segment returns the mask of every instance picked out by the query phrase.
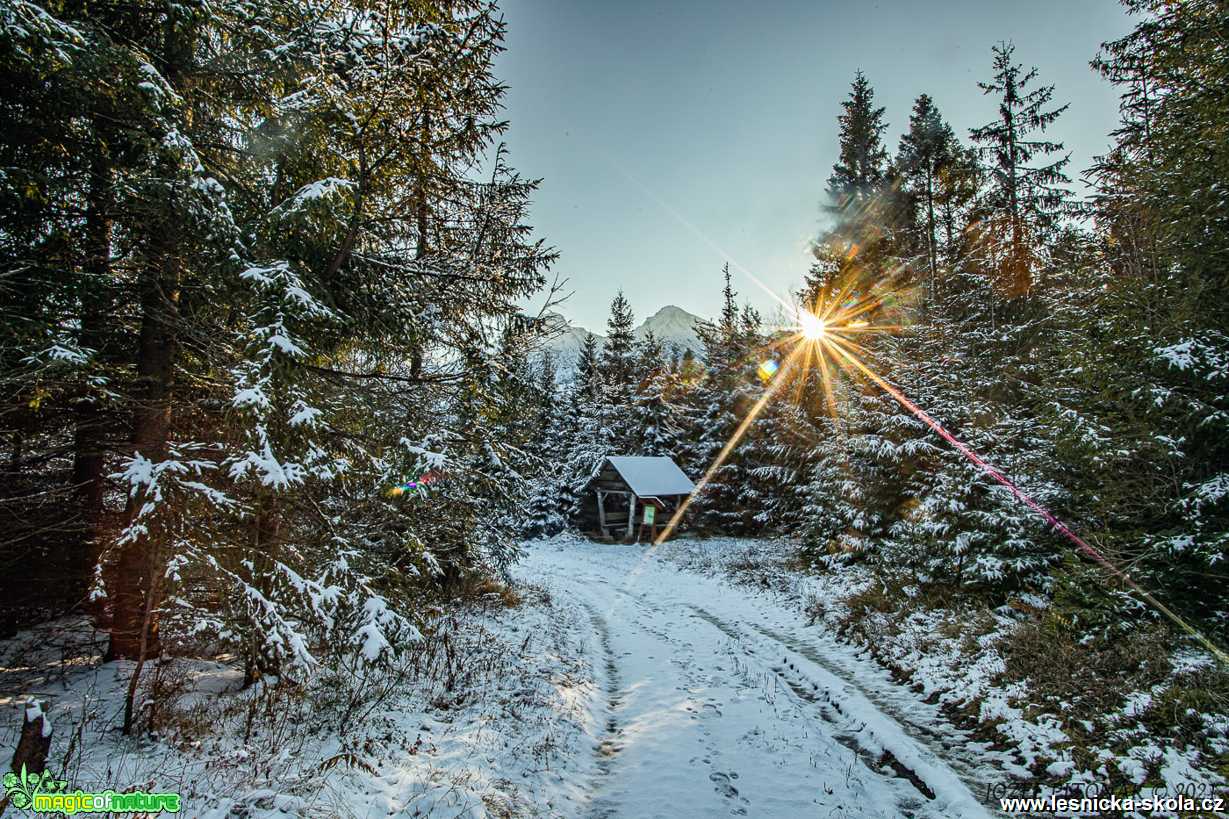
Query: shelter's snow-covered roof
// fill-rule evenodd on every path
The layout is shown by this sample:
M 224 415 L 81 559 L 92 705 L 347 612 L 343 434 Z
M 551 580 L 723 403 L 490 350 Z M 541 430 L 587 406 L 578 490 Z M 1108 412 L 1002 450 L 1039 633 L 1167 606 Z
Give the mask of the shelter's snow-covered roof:
M 636 495 L 641 497 L 669 495 L 687 495 L 695 490 L 694 484 L 671 458 L 663 456 L 609 456 L 607 459 Z

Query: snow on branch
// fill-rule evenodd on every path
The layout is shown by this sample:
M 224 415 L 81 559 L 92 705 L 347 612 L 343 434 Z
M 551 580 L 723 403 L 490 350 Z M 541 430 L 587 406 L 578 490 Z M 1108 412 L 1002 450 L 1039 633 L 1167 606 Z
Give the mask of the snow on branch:
M 79 30 L 48 13 L 42 6 L 22 0 L 10 0 L 0 5 L 0 39 L 15 45 L 20 54 L 30 59 L 41 59 L 44 52 L 50 52 L 60 64 L 69 64 L 76 55 L 82 52 L 86 44 L 86 38 Z

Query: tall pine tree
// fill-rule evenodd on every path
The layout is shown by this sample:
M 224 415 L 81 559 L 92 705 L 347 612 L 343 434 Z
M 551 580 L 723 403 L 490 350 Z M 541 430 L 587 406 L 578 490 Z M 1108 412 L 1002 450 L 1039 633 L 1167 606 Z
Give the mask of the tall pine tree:
M 932 99 L 923 93 L 916 100 L 910 117 L 908 131 L 901 137 L 896 164 L 903 181 L 904 192 L 910 197 L 910 220 L 913 224 L 914 242 L 925 254 L 928 283 L 932 300 L 934 295 L 934 283 L 938 262 L 937 211 L 943 174 L 953 162 L 958 148 L 953 131 L 942 118 Z
M 1025 295 L 1032 289 L 1034 273 L 1043 258 L 1045 243 L 1053 237 L 1061 217 L 1067 212 L 1070 193 L 1065 186 L 1070 180 L 1063 172 L 1071 156 L 1050 157 L 1064 150 L 1062 143 L 1037 138 L 1067 109 L 1067 105 L 1048 110 L 1055 86 L 1029 87 L 1039 75 L 1036 67 L 1025 71 L 1021 64 L 1013 62 L 1015 47 L 1010 43 L 1001 43 L 993 48 L 993 81 L 979 84 L 984 93 L 999 99 L 999 114 L 995 120 L 969 132 L 989 170 L 981 204 L 984 217 L 984 240 L 990 267 L 1011 296 Z

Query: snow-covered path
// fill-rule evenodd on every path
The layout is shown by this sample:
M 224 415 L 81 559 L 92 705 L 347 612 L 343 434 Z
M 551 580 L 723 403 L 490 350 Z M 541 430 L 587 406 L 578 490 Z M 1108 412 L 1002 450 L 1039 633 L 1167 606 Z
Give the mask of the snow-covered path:
M 517 572 L 523 579 L 546 585 L 557 605 L 576 605 L 592 628 L 591 656 L 602 691 L 594 703 L 593 760 L 588 802 L 574 805 L 576 817 L 705 817 L 730 814 L 767 817 L 874 816 L 956 817 L 988 815 L 961 777 L 930 748 L 833 670 L 849 658 L 821 656 L 823 647 L 797 639 L 787 630 L 791 621 L 802 627 L 801 618 L 767 600 L 709 578 L 682 572 L 644 546 L 597 545 L 582 541 L 551 541 L 533 545 Z

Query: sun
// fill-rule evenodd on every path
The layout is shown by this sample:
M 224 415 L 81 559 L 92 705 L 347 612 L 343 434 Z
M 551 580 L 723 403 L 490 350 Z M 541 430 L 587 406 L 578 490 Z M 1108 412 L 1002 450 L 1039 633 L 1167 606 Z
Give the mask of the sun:
M 818 341 L 824 338 L 826 333 L 826 324 L 824 319 L 808 311 L 799 310 L 799 323 L 803 337 L 811 341 Z

